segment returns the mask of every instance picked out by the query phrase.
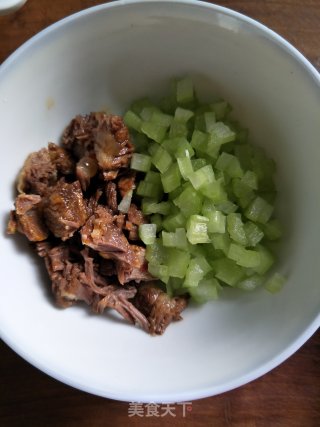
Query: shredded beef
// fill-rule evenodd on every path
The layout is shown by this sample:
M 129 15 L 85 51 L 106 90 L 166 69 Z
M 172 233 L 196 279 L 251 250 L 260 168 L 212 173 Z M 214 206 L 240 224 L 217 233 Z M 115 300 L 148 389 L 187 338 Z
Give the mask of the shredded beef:
M 180 314 L 186 305 L 186 297 L 169 298 L 155 283 L 148 270 L 144 247 L 139 237 L 139 225 L 149 222 L 138 206 L 134 196 L 127 213 L 118 211 L 118 202 L 135 189 L 136 173 L 128 168 L 133 150 L 128 130 L 120 117 L 100 112 L 75 117 L 64 131 L 61 146 L 51 143 L 45 148 L 30 154 L 24 164 L 18 178 L 15 210 L 11 211 L 7 228 L 8 234 L 23 233 L 34 245 L 36 252 L 44 261 L 51 283 L 52 292 L 58 307 L 67 307 L 81 301 L 89 305 L 94 312 L 101 313 L 108 309 L 116 310 L 126 321 L 139 326 L 150 334 L 162 334 L 170 322 L 181 318 Z

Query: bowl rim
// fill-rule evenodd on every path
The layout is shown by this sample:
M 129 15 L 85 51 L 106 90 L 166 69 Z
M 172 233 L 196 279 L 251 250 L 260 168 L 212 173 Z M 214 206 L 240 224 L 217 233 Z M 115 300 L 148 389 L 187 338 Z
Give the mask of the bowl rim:
M 302 332 L 282 351 L 271 359 L 248 373 L 222 384 L 183 392 L 145 394 L 138 392 L 133 394 L 122 391 L 116 393 L 106 389 L 98 389 L 65 376 L 47 366 L 21 347 L 10 336 L 0 325 L 0 335 L 3 341 L 16 353 L 33 366 L 55 379 L 67 385 L 86 392 L 106 398 L 128 402 L 150 402 L 173 403 L 199 399 L 220 394 L 232 390 L 248 383 L 262 376 L 278 366 L 296 352 L 317 330 L 320 326 L 320 311 L 306 329 Z M 275 44 L 300 63 L 310 76 L 320 88 L 320 74 L 307 58 L 282 36 L 258 21 L 243 14 L 226 7 L 203 1 L 193 0 L 117 0 L 87 8 L 72 14 L 50 25 L 33 36 L 16 49 L 0 66 L 0 80 L 15 62 L 31 47 L 50 34 L 88 14 L 93 14 L 105 9 L 120 8 L 137 4 L 166 3 L 178 4 L 213 10 L 224 15 L 235 18 L 249 25 L 255 30 L 266 36 L 269 41 Z

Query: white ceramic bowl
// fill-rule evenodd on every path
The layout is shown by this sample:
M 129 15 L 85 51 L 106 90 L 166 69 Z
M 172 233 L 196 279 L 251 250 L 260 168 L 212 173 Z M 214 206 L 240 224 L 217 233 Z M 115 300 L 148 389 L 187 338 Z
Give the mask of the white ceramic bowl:
M 230 290 L 220 300 L 196 309 L 190 308 L 185 311 L 183 321 L 171 325 L 162 337 L 151 337 L 140 330 L 104 316 L 91 315 L 85 307 L 74 307 L 63 311 L 55 308 L 47 290 L 49 286 L 43 267 L 30 252 L 24 239 L 1 236 L 0 324 L 2 337 L 17 353 L 48 374 L 70 385 L 95 394 L 121 400 L 171 402 L 200 398 L 230 390 L 262 375 L 282 362 L 302 345 L 319 326 L 320 290 L 319 286 L 320 150 L 320 78 L 317 72 L 304 57 L 278 35 L 253 20 L 227 9 L 205 3 L 189 1 L 120 1 L 86 10 L 56 23 L 27 42 L 2 65 L 0 71 L 0 120 L 2 155 L 1 170 L 1 213 L 3 229 L 14 198 L 13 185 L 18 170 L 28 153 L 58 139 L 64 127 L 75 114 L 106 108 L 121 114 L 132 99 L 145 95 L 159 94 L 166 90 L 170 77 L 188 74 L 193 77 L 200 95 L 204 97 L 218 94 L 233 104 L 235 115 L 249 128 L 253 140 L 264 146 L 278 163 L 279 213 L 287 226 L 278 269 L 289 277 L 282 292 L 273 296 L 262 290 L 247 294 Z

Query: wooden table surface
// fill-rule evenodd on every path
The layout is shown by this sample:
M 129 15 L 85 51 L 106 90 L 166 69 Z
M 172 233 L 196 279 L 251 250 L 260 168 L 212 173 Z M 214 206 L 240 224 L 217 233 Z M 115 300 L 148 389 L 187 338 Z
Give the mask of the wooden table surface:
M 192 402 L 183 417 L 181 405 L 176 405 L 165 415 L 168 409 L 164 404 L 158 408 L 158 417 L 154 415 L 147 418 L 148 406 L 142 408 L 144 416 L 130 415 L 134 408 L 126 403 L 104 399 L 81 392 L 56 381 L 31 366 L 18 356 L 2 342 L 0 346 L 0 427 L 27 426 L 38 427 L 55 426 L 61 427 L 144 426 L 171 425 L 175 423 L 176 427 L 187 425 L 193 426 L 294 427 L 320 427 L 320 332 L 318 331 L 297 353 L 271 372 L 247 385 L 221 395 Z M 217 0 L 215 3 L 237 10 L 265 24 L 283 36 L 296 47 L 320 70 L 320 0 Z M 92 0 L 28 0 L 25 6 L 14 14 L 0 17 L 0 63 L 27 39 L 54 22 L 74 12 L 104 2 Z

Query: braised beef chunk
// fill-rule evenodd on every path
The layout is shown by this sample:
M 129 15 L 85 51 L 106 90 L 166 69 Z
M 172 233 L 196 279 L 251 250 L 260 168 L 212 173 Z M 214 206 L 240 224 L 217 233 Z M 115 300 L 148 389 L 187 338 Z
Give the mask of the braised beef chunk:
M 56 185 L 49 188 L 48 189 L 43 201 L 43 212 L 45 221 L 49 229 L 55 236 L 60 238 L 64 241 L 71 237 L 86 221 L 88 214 L 87 207 L 83 197 L 79 181 L 76 181 L 70 184 L 60 180 Z
M 142 285 L 138 287 L 138 291 L 133 303 L 146 317 L 149 322 L 149 330 L 150 334 L 163 334 L 168 325 L 174 320 L 181 320 L 181 312 L 187 307 L 187 298 L 183 296 L 175 297 L 171 298 L 154 283 L 150 282 Z
M 47 148 L 43 148 L 37 152 L 32 153 L 28 156 L 18 177 L 17 187 L 18 193 L 31 193 L 40 195 L 44 194 L 49 186 L 54 184 L 57 180 L 57 170 L 55 166 L 52 162 Z
M 81 230 L 82 243 L 87 246 L 88 246 L 97 251 L 102 252 L 125 252 L 129 249 L 129 244 L 126 238 L 122 232 L 113 222 L 113 217 L 112 213 L 109 209 L 102 206 L 98 206 L 93 215 L 88 220 Z
M 152 335 L 162 334 L 171 321 L 181 319 L 180 314 L 188 302 L 185 297 L 171 298 L 159 288 L 150 274 L 145 256 L 145 248 L 139 236 L 139 226 L 149 222 L 139 208 L 140 200 L 135 196 L 136 172 L 129 169 L 133 149 L 128 130 L 121 117 L 100 112 L 82 116 L 76 116 L 65 130 L 62 137 L 62 147 L 50 142 L 47 147 L 30 154 L 26 160 L 18 178 L 15 210 L 11 211 L 7 228 L 7 234 L 22 233 L 33 243 L 38 254 L 44 261 L 51 283 L 52 292 L 58 307 L 69 307 L 80 300 L 90 306 L 94 312 L 101 313 L 108 309 L 116 310 L 126 321 L 139 326 Z M 118 205 L 125 196 L 131 201 L 128 212 L 119 211 Z
M 19 194 L 16 199 L 15 204 L 16 209 L 15 212 L 12 216 L 11 221 L 15 220 L 16 228 L 11 230 L 17 231 L 16 230 L 23 234 L 25 234 L 28 239 L 33 242 L 45 240 L 48 236 L 49 232 L 46 226 L 43 221 L 42 214 L 41 197 L 37 195 Z

